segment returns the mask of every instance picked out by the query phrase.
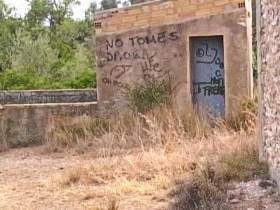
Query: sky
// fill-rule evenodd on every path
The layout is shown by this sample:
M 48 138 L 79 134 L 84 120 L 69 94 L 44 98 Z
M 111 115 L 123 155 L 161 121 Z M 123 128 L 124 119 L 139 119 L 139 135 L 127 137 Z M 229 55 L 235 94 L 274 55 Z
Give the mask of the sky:
M 27 13 L 28 9 L 28 3 L 24 0 L 4 0 L 4 2 L 11 6 L 15 8 L 15 14 L 22 17 Z M 94 1 L 95 0 L 80 0 L 81 4 L 78 6 L 76 6 L 73 8 L 74 16 L 75 19 L 84 19 L 84 14 L 87 9 L 88 8 L 89 8 L 90 3 Z

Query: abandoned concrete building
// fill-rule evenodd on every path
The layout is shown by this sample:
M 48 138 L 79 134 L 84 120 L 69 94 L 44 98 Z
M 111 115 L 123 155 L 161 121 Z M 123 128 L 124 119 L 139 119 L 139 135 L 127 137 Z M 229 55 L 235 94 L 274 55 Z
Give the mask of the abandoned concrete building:
M 252 97 L 253 81 L 251 63 L 252 35 L 251 24 L 252 20 L 251 13 L 251 2 L 242 0 L 173 0 L 167 1 L 159 0 L 128 7 L 98 12 L 95 17 L 96 45 L 98 85 L 98 98 L 99 104 L 119 107 L 126 104 L 127 92 L 134 87 L 144 84 L 149 81 L 162 81 L 167 80 L 171 85 L 173 103 L 177 110 L 182 111 L 196 103 L 200 107 L 210 108 L 212 113 L 217 116 L 229 116 L 238 109 L 238 99 Z
M 273 0 L 258 0 L 257 20 L 258 24 L 258 32 L 259 66 L 259 76 L 260 80 L 259 84 L 261 84 L 259 88 L 260 92 L 260 113 L 261 127 L 260 131 L 261 141 L 260 146 L 261 158 L 268 161 L 272 178 L 280 184 L 280 96 L 280 72 L 279 68 L 280 62 L 280 19 L 280 2 Z
M 253 87 L 251 63 L 251 2 L 242 0 L 158 0 L 129 7 L 102 11 L 95 16 L 97 70 L 97 82 L 98 90 L 50 91 L 4 92 L 0 93 L 0 117 L 0 141 L 4 139 L 13 146 L 27 142 L 39 143 L 45 139 L 48 132 L 49 125 L 55 126 L 61 119 L 78 117 L 85 115 L 95 117 L 115 107 L 119 108 L 127 105 L 127 93 L 132 88 L 150 81 L 168 81 L 171 88 L 174 108 L 179 111 L 184 111 L 196 104 L 202 107 L 210 108 L 212 113 L 217 116 L 229 116 L 237 110 L 239 105 L 238 99 L 251 97 Z

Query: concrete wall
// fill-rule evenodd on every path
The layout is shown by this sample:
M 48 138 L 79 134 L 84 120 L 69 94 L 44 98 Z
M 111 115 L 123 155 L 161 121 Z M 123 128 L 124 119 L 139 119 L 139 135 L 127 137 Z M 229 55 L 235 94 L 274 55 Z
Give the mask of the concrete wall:
M 31 145 L 38 145 L 45 141 L 47 136 L 48 130 L 50 129 L 63 120 L 67 119 L 72 120 L 77 117 L 84 116 L 90 116 L 95 117 L 98 115 L 97 96 L 96 90 L 92 89 L 86 90 L 63 90 L 47 91 L 43 90 L 31 91 L 4 91 L 0 92 L 0 118 L 0 144 L 10 147 L 26 146 Z
M 80 103 L 54 104 L 41 104 L 26 105 L 28 104 L 20 105 L 5 105 L 1 107 L 0 114 L 0 146 L 4 144 L 9 147 L 13 147 L 33 145 L 38 145 L 45 141 L 47 132 L 50 128 L 68 117 L 72 119 L 76 117 L 85 116 L 89 116 L 96 117 L 98 112 L 97 111 L 97 102 L 92 102 L 90 103 Z
M 96 90 L 92 89 L 83 89 L 81 90 L 43 90 L 21 91 L 1 91 L 0 94 L 0 104 L 31 104 L 52 103 L 66 103 L 89 102 L 93 102 L 97 101 L 97 94 Z
M 273 0 L 258 0 L 258 9 L 257 13 L 258 23 L 258 33 L 259 65 L 260 87 L 260 104 L 261 134 L 260 132 L 261 139 L 260 150 L 262 159 L 268 160 L 272 177 L 280 184 L 280 96 L 280 59 L 279 61 L 280 53 L 280 2 Z
M 250 10 L 245 9 L 245 1 L 227 0 L 195 0 L 189 1 L 175 0 L 173 1 L 159 1 L 140 5 L 126 9 L 112 10 L 97 14 L 95 25 L 99 26 L 96 39 L 97 49 L 96 48 L 98 70 L 97 74 L 99 103 L 122 106 L 127 103 L 127 94 L 129 90 L 150 80 L 168 80 L 171 84 L 174 104 L 179 110 L 183 110 L 192 105 L 192 77 L 190 49 L 190 38 L 197 36 L 211 36 L 222 35 L 224 40 L 226 109 L 227 117 L 238 109 L 238 103 L 237 99 L 252 96 L 251 47 L 250 21 Z M 127 25 L 130 21 L 134 24 Z

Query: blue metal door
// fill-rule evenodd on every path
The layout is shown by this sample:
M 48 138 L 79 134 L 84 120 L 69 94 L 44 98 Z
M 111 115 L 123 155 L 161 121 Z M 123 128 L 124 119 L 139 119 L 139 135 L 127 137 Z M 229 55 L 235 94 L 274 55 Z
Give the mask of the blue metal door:
M 205 111 L 216 117 L 223 117 L 225 114 L 225 91 L 224 68 L 224 57 L 223 36 L 213 36 L 211 37 L 195 37 L 191 38 L 191 48 L 192 56 L 191 54 L 192 71 L 193 93 L 193 99 L 195 103 L 200 111 Z

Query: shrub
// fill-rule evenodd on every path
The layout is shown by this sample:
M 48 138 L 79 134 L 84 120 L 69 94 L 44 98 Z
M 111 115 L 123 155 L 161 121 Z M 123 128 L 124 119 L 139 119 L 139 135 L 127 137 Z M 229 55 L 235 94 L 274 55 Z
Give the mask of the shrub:
M 257 102 L 254 100 L 249 99 L 247 100 L 242 101 L 240 110 L 230 118 L 228 119 L 227 119 L 226 123 L 228 128 L 238 132 L 239 131 L 246 131 L 247 133 L 251 133 L 251 134 L 255 132 L 256 125 L 257 121 L 257 116 L 258 112 L 257 107 Z
M 140 86 L 135 88 L 131 90 L 129 94 L 131 105 L 133 109 L 139 112 L 144 113 L 158 106 L 162 105 L 166 105 L 170 103 L 170 88 L 169 84 L 165 81 L 148 81 L 144 86 Z
M 175 194 L 175 202 L 171 208 L 172 209 L 188 210 L 191 209 L 203 209 L 207 210 L 216 209 L 228 209 L 225 201 L 226 199 L 226 187 L 222 181 L 217 177 L 214 169 L 207 163 L 204 167 L 197 169 L 193 172 L 192 176 L 189 181 L 179 185 L 171 194 Z
M 224 157 L 223 158 L 220 162 L 221 178 L 222 176 L 225 181 L 229 181 L 233 180 L 238 181 L 248 181 L 253 178 L 258 177 L 263 177 L 267 176 L 268 172 L 268 167 L 266 163 L 262 162 L 259 161 L 259 156 L 257 151 L 255 151 L 250 154 L 234 153 Z
M 257 177 L 267 178 L 268 170 L 267 164 L 259 161 L 257 146 L 255 140 L 241 139 L 248 142 L 239 144 L 237 149 L 233 147 L 228 151 L 231 153 L 222 153 L 218 154 L 219 160 L 216 162 L 210 162 L 207 159 L 206 163 L 202 164 L 193 165 L 191 177 L 186 181 L 178 185 L 174 190 L 170 192 L 170 196 L 175 197 L 175 202 L 171 209 L 212 209 L 230 209 L 226 202 L 228 185 L 233 181 L 248 181 Z

